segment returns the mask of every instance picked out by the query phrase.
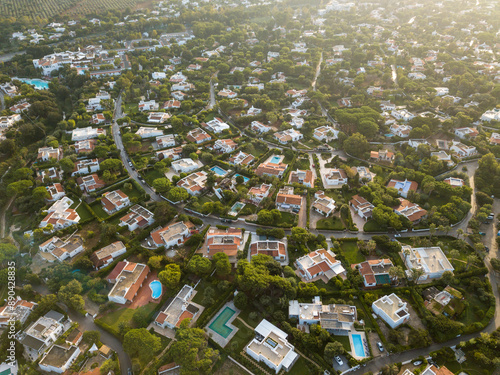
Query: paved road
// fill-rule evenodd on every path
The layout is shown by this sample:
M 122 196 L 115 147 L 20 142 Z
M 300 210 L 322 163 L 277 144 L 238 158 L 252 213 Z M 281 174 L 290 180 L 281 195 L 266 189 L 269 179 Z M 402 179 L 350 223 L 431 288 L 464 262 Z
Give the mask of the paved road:
M 313 81 L 312 84 L 313 91 L 316 91 L 316 88 L 317 80 L 321 71 L 321 64 L 323 60 L 323 52 L 321 52 L 320 60 L 319 61 L 316 70 L 315 76 Z

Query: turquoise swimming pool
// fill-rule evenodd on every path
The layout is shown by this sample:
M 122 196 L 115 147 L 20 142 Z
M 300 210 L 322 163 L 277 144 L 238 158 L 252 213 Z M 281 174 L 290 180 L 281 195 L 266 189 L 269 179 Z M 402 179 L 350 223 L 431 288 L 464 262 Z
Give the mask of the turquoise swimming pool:
M 364 347 L 361 336 L 360 334 L 352 334 L 352 339 L 356 356 L 361 357 L 366 357 Z
M 236 311 L 227 306 L 225 308 L 210 325 L 209 328 L 211 329 L 226 339 L 234 330 L 226 325 L 230 319 L 236 312 Z
M 270 161 L 272 163 L 276 164 L 280 163 L 281 159 L 282 160 L 281 156 L 273 156 Z
M 17 78 L 14 78 L 20 81 L 33 86 L 38 90 L 47 90 L 49 87 L 49 83 L 50 82 L 39 79 L 18 78 Z
M 218 166 L 215 166 L 209 169 L 212 171 L 217 175 L 220 176 L 225 176 L 228 172 Z
M 152 297 L 153 299 L 157 299 L 161 296 L 162 292 L 162 286 L 160 281 L 156 280 L 153 280 L 149 285 L 152 292 Z

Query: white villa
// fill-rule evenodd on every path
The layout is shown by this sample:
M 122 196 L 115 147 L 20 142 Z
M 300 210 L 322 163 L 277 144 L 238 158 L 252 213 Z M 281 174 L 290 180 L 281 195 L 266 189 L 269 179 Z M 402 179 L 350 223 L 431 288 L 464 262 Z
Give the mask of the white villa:
M 392 294 L 384 296 L 377 300 L 372 303 L 372 307 L 373 311 L 391 327 L 396 328 L 402 324 L 409 321 L 410 315 L 406 302 L 402 301 L 396 294 L 392 293 Z

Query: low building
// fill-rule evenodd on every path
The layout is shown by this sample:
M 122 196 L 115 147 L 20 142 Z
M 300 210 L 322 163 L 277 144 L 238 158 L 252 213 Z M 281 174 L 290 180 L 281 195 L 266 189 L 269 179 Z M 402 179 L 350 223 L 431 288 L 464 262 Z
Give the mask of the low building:
M 346 336 L 352 331 L 354 323 L 357 321 L 357 310 L 355 306 L 340 304 L 332 304 L 324 305 L 321 301 L 320 296 L 313 297 L 312 303 L 302 303 L 296 300 L 289 301 L 289 319 L 298 319 L 299 325 L 309 325 L 316 324 L 330 333 L 335 335 Z
M 61 159 L 63 155 L 62 152 L 61 148 L 47 147 L 42 147 L 44 148 L 39 148 L 38 151 L 37 160 L 46 161 L 48 161 L 52 159 L 59 160 Z
M 338 138 L 338 135 L 339 131 L 329 126 L 322 126 L 315 129 L 313 135 L 314 138 L 320 141 L 324 141 L 329 142 Z
M 145 264 L 129 262 L 125 260 L 118 263 L 110 274 L 108 275 L 107 280 L 109 283 L 114 284 L 108 295 L 109 300 L 116 303 L 121 304 L 131 303 L 134 299 L 138 291 L 142 286 L 150 271 L 149 267 Z
M 373 287 L 390 284 L 392 279 L 389 274 L 389 270 L 394 266 L 390 259 L 373 259 L 360 263 L 351 265 L 351 269 L 357 269 L 363 278 L 364 286 L 368 288 Z
M 282 144 L 286 144 L 290 142 L 296 142 L 303 138 L 303 135 L 299 132 L 293 129 L 288 129 L 283 131 L 274 133 L 274 137 L 275 139 Z
M 335 255 L 331 250 L 319 249 L 299 258 L 294 262 L 299 275 L 304 282 L 312 282 L 321 279 L 326 283 L 331 279 L 339 275 L 345 277 L 346 272 L 340 261 L 335 259 Z
M 394 208 L 394 212 L 398 214 L 407 218 L 412 224 L 416 224 L 420 222 L 424 218 L 427 216 L 427 211 L 421 208 L 418 204 L 414 203 L 402 198 L 399 198 L 400 203 L 399 206 Z
M 90 173 L 94 173 L 100 170 L 100 165 L 98 159 L 83 159 L 81 160 L 77 160 L 75 164 L 75 167 L 72 173 L 72 176 L 81 175 L 85 175 Z
M 197 144 L 200 144 L 211 140 L 212 138 L 209 134 L 202 129 L 200 128 L 195 128 L 187 133 L 186 138 L 188 140 Z
M 390 128 L 390 132 L 395 135 L 402 138 L 406 138 L 409 137 L 412 127 L 408 125 L 393 124 Z
M 184 319 L 193 319 L 199 314 L 199 308 L 190 302 L 193 295 L 194 289 L 188 285 L 184 285 L 183 287 L 167 306 L 165 309 L 159 312 L 154 321 L 155 324 L 163 328 L 177 329 Z
M 60 183 L 54 183 L 53 185 L 47 186 L 46 187 L 47 190 L 51 198 L 47 199 L 50 202 L 52 202 L 60 199 L 66 195 L 65 191 Z
M 350 201 L 349 200 L 349 205 L 355 210 L 359 217 L 360 217 L 366 221 L 366 220 L 371 219 L 375 206 L 366 200 L 366 199 L 359 195 L 354 195 Z
M 57 373 L 61 374 L 67 371 L 72 365 L 80 354 L 81 352 L 78 346 L 63 347 L 58 345 L 53 345 L 45 355 L 39 363 L 39 368 L 43 371 L 51 373 Z
M 455 129 L 455 135 L 461 139 L 469 139 L 477 137 L 479 134 L 479 132 L 475 129 L 469 127 L 465 127 L 463 128 L 459 128 Z
M 331 216 L 334 212 L 336 207 L 335 204 L 335 200 L 325 195 L 323 191 L 317 191 L 315 194 L 315 199 L 316 199 L 312 205 L 312 208 L 318 213 L 327 217 Z
M 77 235 L 75 235 L 64 241 L 59 238 L 55 236 L 41 244 L 39 248 L 42 252 L 46 252 L 52 254 L 57 260 L 62 262 L 66 259 L 71 258 L 84 251 L 84 242 L 82 238 Z
M 289 371 L 295 363 L 299 357 L 294 351 L 294 346 L 287 341 L 287 334 L 266 320 L 264 318 L 255 329 L 255 336 L 245 348 L 245 352 L 254 359 L 259 362 L 263 362 L 277 374 L 282 370 Z
M 103 188 L 106 184 L 99 178 L 97 174 L 93 174 L 88 176 L 78 177 L 76 181 L 82 191 L 89 193 L 97 190 Z
M 414 248 L 408 245 L 402 247 L 401 254 L 407 268 L 406 274 L 411 278 L 411 269 L 420 269 L 423 271 L 423 275 L 418 279 L 420 281 L 439 278 L 447 271 L 453 272 L 454 268 L 451 264 L 446 256 L 443 252 L 440 247 L 426 247 Z
M 372 308 L 374 312 L 392 328 L 394 329 L 403 324 L 409 321 L 410 315 L 407 305 L 407 303 L 400 299 L 396 294 L 392 293 L 392 294 L 384 296 L 377 300 L 372 303 Z
M 156 142 L 159 148 L 163 148 L 174 147 L 176 144 L 175 139 L 175 135 L 173 134 L 167 134 L 169 135 L 164 135 L 156 137 Z
M 137 229 L 142 229 L 154 223 L 154 214 L 145 208 L 137 204 L 132 206 L 129 213 L 124 216 L 120 219 L 119 226 L 127 226 L 129 231 L 133 231 Z
M 460 187 L 465 186 L 465 183 L 463 179 L 453 177 L 449 177 L 445 179 L 442 181 L 453 187 Z
M 303 185 L 307 187 L 312 188 L 314 187 L 314 175 L 312 171 L 310 170 L 301 170 L 297 169 L 296 171 L 291 171 L 289 179 L 289 183 L 297 183 Z
M 95 125 L 104 124 L 106 121 L 106 117 L 101 113 L 96 113 L 98 114 L 93 114 L 91 118 L 90 122 Z
M 204 171 L 200 171 L 192 174 L 182 179 L 177 182 L 177 186 L 183 188 L 191 195 L 200 195 L 201 191 L 205 189 L 205 184 L 208 177 L 207 173 Z
M 250 246 L 250 256 L 255 256 L 260 254 L 267 255 L 272 257 L 276 260 L 282 262 L 286 260 L 287 256 L 287 252 L 285 243 L 280 241 L 274 240 L 266 240 L 260 241 L 252 242 Z
M 157 247 L 163 246 L 167 249 L 176 246 L 182 245 L 191 235 L 194 231 L 194 225 L 190 222 L 185 222 L 181 221 L 169 225 L 151 232 L 151 236 L 153 245 Z
M 265 176 L 276 177 L 281 178 L 286 170 L 288 166 L 288 165 L 280 162 L 278 163 L 265 162 L 260 164 L 257 168 L 255 172 L 259 177 Z
M 72 141 L 79 141 L 97 138 L 101 135 L 106 135 L 106 131 L 103 129 L 98 128 L 94 128 L 89 126 L 90 127 L 82 128 L 78 128 L 73 130 L 72 133 Z
M 294 190 L 293 187 L 285 186 L 284 188 L 280 189 L 276 197 L 276 206 L 278 210 L 300 209 L 302 205 L 302 196 L 294 194 Z
M 231 139 L 221 139 L 223 140 L 219 140 L 215 141 L 214 146 L 214 150 L 215 150 L 222 153 L 228 153 L 232 152 L 237 148 L 238 144 Z
M 264 184 L 264 183 L 259 186 L 253 187 L 249 189 L 248 194 L 249 198 L 254 204 L 259 205 L 262 201 L 264 198 L 268 197 L 271 190 L 272 186 L 271 184 Z
M 245 153 L 246 152 L 240 151 L 231 156 L 228 161 L 230 164 L 235 165 L 240 165 L 247 166 L 251 164 L 254 160 L 255 159 L 253 155 Z
M 80 217 L 75 210 L 70 208 L 74 202 L 67 197 L 63 197 L 57 201 L 47 210 L 47 214 L 38 227 L 43 228 L 50 224 L 53 226 L 54 230 L 62 229 L 77 223 L 80 221 Z
M 453 141 L 451 148 L 450 146 L 450 151 L 456 154 L 457 157 L 461 158 L 465 158 L 473 156 L 477 154 L 477 148 L 473 146 L 469 146 L 462 143 Z
M 129 197 L 124 193 L 120 190 L 114 190 L 116 191 L 105 192 L 101 199 L 101 203 L 104 210 L 108 215 L 110 215 L 123 209 L 131 204 Z
M 206 238 L 206 244 L 207 253 L 202 255 L 211 259 L 213 255 L 220 252 L 224 252 L 228 256 L 231 263 L 235 263 L 237 260 L 237 254 L 242 244 L 243 238 L 242 230 L 237 228 L 220 229 L 212 227 L 207 231 Z
M 181 373 L 181 366 L 177 364 L 174 362 L 161 366 L 158 370 L 158 375 L 180 375 Z
M 181 158 L 182 156 L 183 148 L 181 147 L 175 147 L 177 148 L 173 148 L 166 150 L 159 151 L 155 154 L 159 160 L 163 160 L 164 159 L 169 158 L 173 160 L 177 160 Z
M 19 335 L 19 342 L 24 346 L 24 353 L 30 361 L 36 361 L 39 357 L 44 352 L 65 332 L 64 319 L 63 315 L 51 309 L 50 311 L 33 323 L 23 332 Z
M 431 153 L 431 157 L 436 157 L 438 161 L 441 161 L 447 163 L 448 166 L 453 166 L 454 163 L 451 157 L 451 155 L 447 154 L 445 151 L 441 150 L 442 151 L 432 152 Z
M 18 296 L 12 301 L 10 303 L 0 307 L 0 329 L 6 329 L 9 325 L 9 321 L 18 321 L 23 325 L 33 310 L 38 304 L 34 302 L 30 302 L 22 299 Z
M 194 161 L 190 158 L 184 158 L 172 162 L 171 165 L 172 169 L 177 173 L 187 173 L 200 168 L 200 166 Z
M 371 151 L 370 156 L 371 159 L 374 159 L 378 161 L 389 162 L 393 162 L 394 160 L 394 153 L 387 150 L 381 150 L 379 151 Z
M 399 195 L 405 198 L 408 198 L 408 195 L 410 191 L 412 191 L 416 192 L 418 187 L 418 183 L 414 181 L 405 180 L 403 181 L 391 179 L 388 184 L 387 187 L 396 189 L 397 190 Z
M 92 152 L 95 148 L 97 144 L 97 140 L 93 139 L 89 139 L 91 140 L 84 140 L 75 142 L 74 146 L 75 150 L 78 154 L 81 153 L 88 153 Z
M 250 129 L 254 132 L 258 134 L 261 134 L 269 132 L 272 128 L 269 126 L 267 126 L 258 121 L 252 121 L 251 126 L 250 124 Z
M 94 265 L 94 269 L 98 270 L 107 266 L 113 262 L 116 258 L 126 253 L 127 250 L 122 241 L 117 241 L 100 249 L 91 254 L 90 259 Z
M 163 130 L 159 129 L 155 127 L 154 128 L 150 127 L 140 127 L 135 134 L 139 135 L 142 139 L 146 138 L 159 137 L 163 135 Z
M 500 133 L 493 132 L 491 135 L 491 137 L 489 139 L 489 143 L 492 145 L 500 145 Z
M 210 131 L 216 134 L 220 133 L 225 130 L 229 130 L 230 126 L 227 124 L 221 119 L 216 117 L 206 123 L 202 123 L 201 125 Z
M 345 170 L 341 169 L 330 169 L 324 176 L 326 184 L 329 185 L 336 185 L 334 186 L 344 185 L 348 183 L 348 178 L 346 173 Z
M 156 100 L 145 101 L 141 100 L 138 105 L 139 112 L 140 111 L 157 111 L 159 108 L 159 104 L 154 101 Z

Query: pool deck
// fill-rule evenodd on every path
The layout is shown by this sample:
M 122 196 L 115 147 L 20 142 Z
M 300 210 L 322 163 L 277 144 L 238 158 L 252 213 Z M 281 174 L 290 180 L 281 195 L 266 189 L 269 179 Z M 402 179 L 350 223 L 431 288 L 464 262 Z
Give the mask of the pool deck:
M 230 301 L 223 306 L 214 316 L 208 323 L 205 327 L 207 334 L 218 344 L 223 348 L 227 345 L 234 336 L 238 330 L 238 328 L 231 324 L 241 311 L 235 307 L 233 301 Z M 235 312 L 228 320 L 225 325 L 233 330 L 226 338 L 225 338 L 210 328 L 210 326 L 213 322 L 221 313 L 227 307 L 232 308 Z
M 364 344 L 366 341 L 367 343 L 365 332 L 361 331 L 351 331 L 349 334 L 349 340 L 351 348 L 351 356 L 358 360 L 362 360 L 369 357 L 370 355 L 369 349 L 367 349 L 367 345 Z M 362 340 L 364 348 L 365 357 L 361 357 L 357 355 L 356 354 L 352 337 L 352 334 L 358 334 L 360 335 Z
M 127 307 L 133 309 L 144 306 L 151 302 L 155 303 L 157 304 L 161 302 L 161 297 L 163 296 L 165 289 L 162 284 L 162 293 L 159 298 L 155 299 L 152 298 L 152 291 L 149 285 L 152 281 L 157 280 L 159 281 L 156 270 L 149 274 L 147 278 L 143 283 L 142 287 L 138 291 L 132 303 Z
M 270 163 L 274 156 L 275 157 L 279 157 L 280 159 L 280 161 L 278 163 L 283 161 L 284 159 L 284 155 L 276 155 L 274 154 L 270 156 L 266 159 L 265 163 Z

